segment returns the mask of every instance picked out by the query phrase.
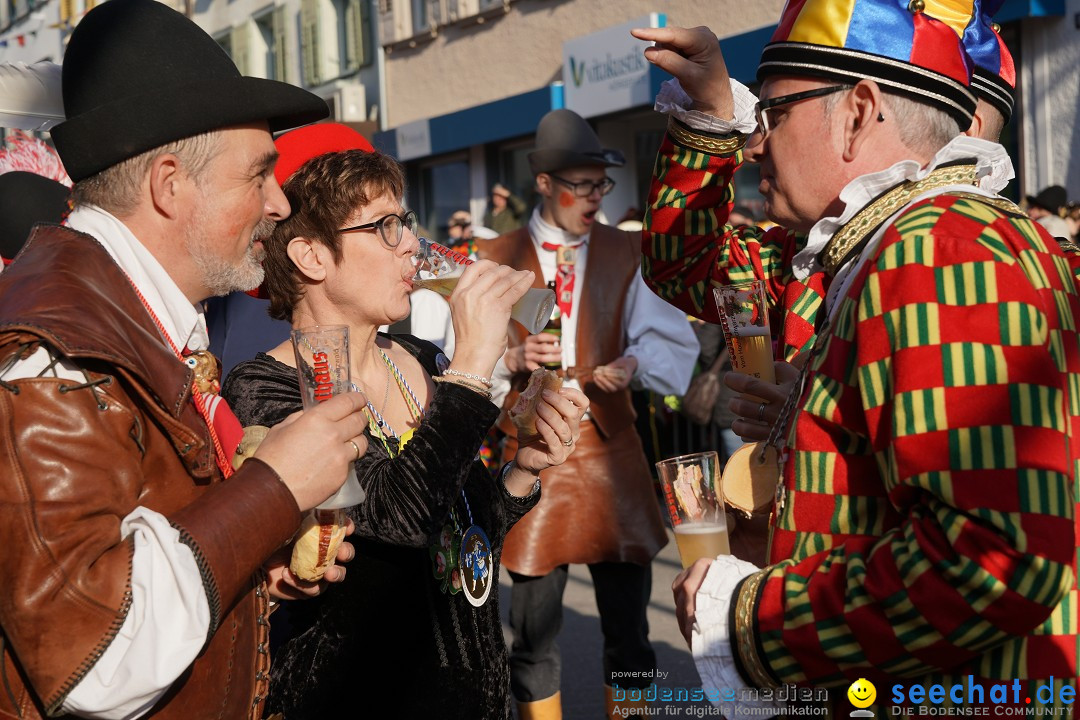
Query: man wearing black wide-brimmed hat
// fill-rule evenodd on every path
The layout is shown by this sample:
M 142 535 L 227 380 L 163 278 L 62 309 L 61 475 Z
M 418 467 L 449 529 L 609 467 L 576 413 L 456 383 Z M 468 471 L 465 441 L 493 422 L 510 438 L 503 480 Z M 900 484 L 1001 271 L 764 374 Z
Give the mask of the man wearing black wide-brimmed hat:
M 239 423 L 217 395 L 199 303 L 208 296 L 253 288 L 262 280 L 260 231 L 290 213 L 273 173 L 276 154 L 270 132 L 317 120 L 328 114 L 325 103 L 303 90 L 280 83 L 241 77 L 227 55 L 190 20 L 154 0 L 111 0 L 88 13 L 70 38 L 62 73 L 66 121 L 53 129 L 53 139 L 75 185 L 69 227 L 38 225 L 16 262 L 0 278 L 0 526 L 0 620 L 2 647 L 0 715 L 27 718 L 66 713 L 89 717 L 260 717 L 267 687 L 269 606 L 273 599 L 316 594 L 321 586 L 299 584 L 272 555 L 296 533 L 302 513 L 324 500 L 342 484 L 348 466 L 366 447 L 359 401 L 348 393 L 273 429 L 254 456 L 234 473 L 232 465 L 240 436 Z

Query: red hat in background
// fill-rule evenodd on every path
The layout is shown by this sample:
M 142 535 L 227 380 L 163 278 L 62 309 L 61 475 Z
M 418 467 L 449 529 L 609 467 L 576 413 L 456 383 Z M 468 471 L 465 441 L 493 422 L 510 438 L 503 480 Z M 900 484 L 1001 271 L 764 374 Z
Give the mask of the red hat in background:
M 367 152 L 374 152 L 373 145 L 358 132 L 344 125 L 336 123 L 318 123 L 293 130 L 283 134 L 275 140 L 275 146 L 279 154 L 274 173 L 279 184 L 283 186 L 287 180 L 309 160 L 325 154 L 350 150 L 361 150 Z M 263 285 L 246 293 L 250 296 L 263 299 L 268 298 Z
M 361 150 L 374 153 L 373 145 L 358 132 L 344 125 L 336 123 L 318 123 L 287 132 L 276 139 L 275 144 L 280 156 L 275 167 L 275 175 L 279 184 L 284 185 L 287 179 L 309 160 L 324 154 L 349 150 Z

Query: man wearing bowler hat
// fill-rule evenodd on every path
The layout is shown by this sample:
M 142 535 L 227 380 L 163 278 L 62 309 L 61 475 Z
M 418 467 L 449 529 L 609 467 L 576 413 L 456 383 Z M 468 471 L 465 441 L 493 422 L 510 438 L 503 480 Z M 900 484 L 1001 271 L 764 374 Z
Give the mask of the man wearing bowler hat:
M 788 3 L 758 66 L 760 99 L 729 78 L 715 35 L 704 28 L 640 29 L 632 34 L 657 43 L 645 56 L 679 78 L 657 102 L 671 114 L 650 194 L 645 272 L 653 289 L 668 296 L 697 294 L 753 274 L 746 249 L 779 266 L 770 293 L 820 272 L 824 299 L 800 378 L 776 419 L 770 441 L 781 449 L 767 563 L 761 568 L 726 555 L 694 564 L 675 581 L 677 616 L 706 686 L 726 687 L 759 717 L 784 711 L 761 692 L 791 683 L 827 689 L 836 714 L 849 711 L 844 691 L 861 677 L 879 687 L 878 702 L 926 706 L 923 689 L 945 689 L 944 703 L 996 704 L 1016 715 L 1038 699 L 1048 714 L 1066 714 L 1074 699 L 1077 668 L 1075 501 L 1080 350 L 1074 319 L 1080 304 L 1069 266 L 1050 237 L 1011 203 L 996 195 L 1012 176 L 1012 165 L 1000 145 L 961 135 L 977 106 L 957 28 L 963 13 L 930 14 L 930 2 L 807 0 Z M 729 169 L 744 157 L 760 165 L 766 215 L 782 226 L 766 232 L 727 225 Z M 682 260 L 660 269 L 650 261 L 675 257 Z
M 623 165 L 622 153 L 604 148 L 588 123 L 573 111 L 561 109 L 550 112 L 541 120 L 529 161 L 541 200 L 527 226 L 493 239 L 477 241 L 479 257 L 535 272 L 538 287 L 554 280 L 561 317 L 561 337 L 546 333 L 530 336 L 512 322 L 504 361 L 512 389 L 502 406 L 510 408 L 538 364 L 556 363 L 567 383 L 581 388 L 590 399 L 589 423 L 584 423 L 575 453 L 565 465 L 542 473 L 546 496 L 507 536 L 502 558 L 514 581 L 509 614 L 514 637 L 511 653 L 511 684 L 522 718 L 559 718 L 560 657 L 555 641 L 560 629 L 568 563 L 588 563 L 593 580 L 604 639 L 604 668 L 610 716 L 619 707 L 611 686 L 648 687 L 655 667 L 655 655 L 649 643 L 646 611 L 651 589 L 650 561 L 667 541 L 650 473 L 635 426 L 629 386 L 649 389 L 664 395 L 685 393 L 699 347 L 685 315 L 650 293 L 639 276 L 638 236 L 595 222 L 602 198 L 615 186 L 606 169 Z M 499 426 L 510 435 L 506 452 L 512 458 L 517 432 L 504 413 Z
M 269 612 L 275 599 L 316 594 L 322 587 L 296 582 L 276 554 L 298 530 L 302 513 L 325 500 L 344 480 L 348 465 L 366 449 L 361 402 L 352 394 L 333 399 L 271 431 L 253 457 L 233 472 L 239 423 L 213 390 L 205 326 L 198 305 L 205 297 L 257 286 L 262 278 L 258 236 L 290 211 L 273 174 L 276 155 L 270 132 L 321 119 L 328 108 L 314 95 L 284 84 L 241 77 L 227 55 L 190 20 L 154 0 L 113 0 L 90 11 L 71 35 L 62 72 L 66 121 L 53 129 L 53 138 L 74 184 L 75 207 L 66 226 L 37 226 L 16 262 L 0 276 L 0 473 L 0 716 L 26 718 L 69 713 L 85 717 L 260 718 L 267 689 Z
M 1056 237 L 1069 238 L 1070 234 L 1068 226 L 1063 217 L 1063 210 L 1067 204 L 1067 193 L 1064 187 L 1059 185 L 1053 185 L 1042 189 L 1036 196 L 1026 196 L 1026 201 L 1029 215 Z

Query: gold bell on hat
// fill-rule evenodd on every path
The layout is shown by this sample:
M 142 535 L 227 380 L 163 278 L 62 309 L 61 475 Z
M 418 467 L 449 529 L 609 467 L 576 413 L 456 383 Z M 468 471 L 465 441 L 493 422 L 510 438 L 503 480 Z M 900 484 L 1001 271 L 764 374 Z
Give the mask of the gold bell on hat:
M 911 0 L 908 5 L 908 10 L 913 13 L 922 13 L 925 9 L 925 4 L 924 0 Z

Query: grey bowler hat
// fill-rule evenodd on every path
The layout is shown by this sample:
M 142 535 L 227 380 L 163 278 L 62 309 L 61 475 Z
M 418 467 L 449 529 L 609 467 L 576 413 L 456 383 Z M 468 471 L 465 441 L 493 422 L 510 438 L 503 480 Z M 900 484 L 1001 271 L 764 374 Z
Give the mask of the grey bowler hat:
M 533 175 L 561 171 L 569 168 L 596 165 L 607 167 L 622 167 L 625 163 L 625 156 L 617 150 L 603 148 L 596 134 L 586 120 L 576 113 L 566 109 L 557 109 L 546 114 L 539 123 L 536 136 L 536 149 L 528 154 L 528 158 Z

